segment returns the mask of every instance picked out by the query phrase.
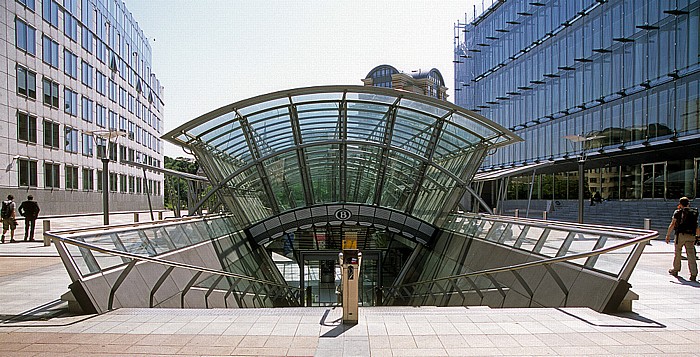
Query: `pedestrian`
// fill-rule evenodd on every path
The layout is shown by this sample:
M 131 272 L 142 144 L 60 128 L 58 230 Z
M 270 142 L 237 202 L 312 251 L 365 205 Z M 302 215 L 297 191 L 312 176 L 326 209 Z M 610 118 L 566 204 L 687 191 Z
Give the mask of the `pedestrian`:
M 690 281 L 696 281 L 698 270 L 696 260 L 696 253 L 694 244 L 697 236 L 700 235 L 700 229 L 698 226 L 698 209 L 689 206 L 689 199 L 686 197 L 681 197 L 679 203 L 667 231 L 666 238 L 666 243 L 670 243 L 670 235 L 673 230 L 676 234 L 675 243 L 675 251 L 673 263 L 673 268 L 668 271 L 671 275 L 677 277 L 681 267 L 681 252 L 683 247 L 685 247 L 690 273 Z
M 17 211 L 25 218 L 25 232 L 24 241 L 27 241 L 27 237 L 30 241 L 35 241 L 34 237 L 35 223 L 39 213 L 40 209 L 38 203 L 34 201 L 32 195 L 28 195 L 27 200 L 21 203 Z
M 3 230 L 1 239 L 0 243 L 5 243 L 5 235 L 9 228 L 10 231 L 10 241 L 14 243 L 14 233 L 17 225 L 15 208 L 15 204 L 13 195 L 8 195 L 7 200 L 2 202 L 2 208 L 0 214 L 2 221 Z

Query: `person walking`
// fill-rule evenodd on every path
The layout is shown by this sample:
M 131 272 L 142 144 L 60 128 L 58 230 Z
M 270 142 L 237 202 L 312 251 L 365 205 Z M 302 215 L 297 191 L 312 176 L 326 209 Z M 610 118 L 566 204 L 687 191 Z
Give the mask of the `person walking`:
M 689 199 L 686 197 L 681 197 L 677 208 L 674 212 L 673 217 L 667 231 L 665 241 L 669 244 L 671 232 L 675 231 L 676 235 L 675 242 L 675 251 L 673 263 L 673 267 L 667 272 L 677 278 L 681 268 L 681 252 L 683 247 L 685 247 L 690 273 L 690 281 L 696 281 L 698 272 L 696 260 L 696 252 L 694 244 L 697 236 L 700 235 L 700 227 L 698 227 L 698 209 L 689 206 Z
M 34 237 L 35 223 L 39 213 L 40 209 L 38 203 L 34 201 L 32 195 L 28 195 L 27 200 L 22 202 L 19 207 L 18 210 L 21 216 L 25 217 L 25 232 L 24 240 L 25 242 L 29 237 L 29 241 L 35 241 Z
M 5 235 L 9 228 L 10 232 L 10 241 L 14 243 L 14 233 L 17 225 L 15 204 L 13 195 L 8 195 L 7 200 L 2 202 L 2 209 L 0 213 L 2 220 L 3 231 L 1 238 L 0 243 L 5 243 Z

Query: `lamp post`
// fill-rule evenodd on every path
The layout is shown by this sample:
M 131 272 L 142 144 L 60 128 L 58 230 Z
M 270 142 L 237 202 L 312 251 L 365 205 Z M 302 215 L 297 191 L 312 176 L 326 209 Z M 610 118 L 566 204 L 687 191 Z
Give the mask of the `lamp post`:
M 109 173 L 108 168 L 110 160 L 110 143 L 112 143 L 112 139 L 114 139 L 115 149 L 116 151 L 116 142 L 119 137 L 127 135 L 127 131 L 115 130 L 99 130 L 90 132 L 93 136 L 102 138 L 106 140 L 106 145 L 104 154 L 101 159 L 102 163 L 102 195 L 103 217 L 104 225 L 109 225 Z
M 578 223 L 584 223 L 584 203 L 583 199 L 584 191 L 584 166 L 586 159 L 584 143 L 587 141 L 599 139 L 604 138 L 603 136 L 592 136 L 586 137 L 579 135 L 568 135 L 563 137 L 570 141 L 574 147 L 574 151 L 576 151 L 576 146 L 577 142 L 580 146 L 580 153 L 578 156 Z

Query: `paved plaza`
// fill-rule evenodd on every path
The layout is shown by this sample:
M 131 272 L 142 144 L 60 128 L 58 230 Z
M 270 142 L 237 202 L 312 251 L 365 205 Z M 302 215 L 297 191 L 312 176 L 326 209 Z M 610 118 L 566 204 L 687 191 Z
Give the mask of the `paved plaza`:
M 640 295 L 633 312 L 613 315 L 601 314 L 585 308 L 493 309 L 486 307 L 382 307 L 360 308 L 359 324 L 347 327 L 340 323 L 341 311 L 337 308 L 296 308 L 212 310 L 120 309 L 101 315 L 69 315 L 59 296 L 68 290 L 69 279 L 53 246 L 46 247 L 39 242 L 0 244 L 0 356 L 217 356 L 221 355 L 318 356 L 382 356 L 565 355 L 569 356 L 614 355 L 676 355 L 681 356 L 700 355 L 700 283 L 686 281 L 688 267 L 684 266 L 679 279 L 667 275 L 673 256 L 672 246 L 657 240 L 648 246 L 631 278 L 632 290 Z M 52 229 L 99 224 L 102 217 L 52 218 Z M 112 223 L 134 222 L 131 215 L 113 215 Z M 141 214 L 140 220 L 148 219 L 146 214 Z M 42 235 L 38 226 L 37 237 Z

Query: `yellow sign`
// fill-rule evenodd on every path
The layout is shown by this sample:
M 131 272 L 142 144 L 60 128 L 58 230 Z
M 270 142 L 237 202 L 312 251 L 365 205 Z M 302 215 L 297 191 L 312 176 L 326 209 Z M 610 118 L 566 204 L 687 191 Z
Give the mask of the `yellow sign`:
M 342 243 L 342 249 L 357 249 L 357 232 L 344 232 L 344 237 Z

